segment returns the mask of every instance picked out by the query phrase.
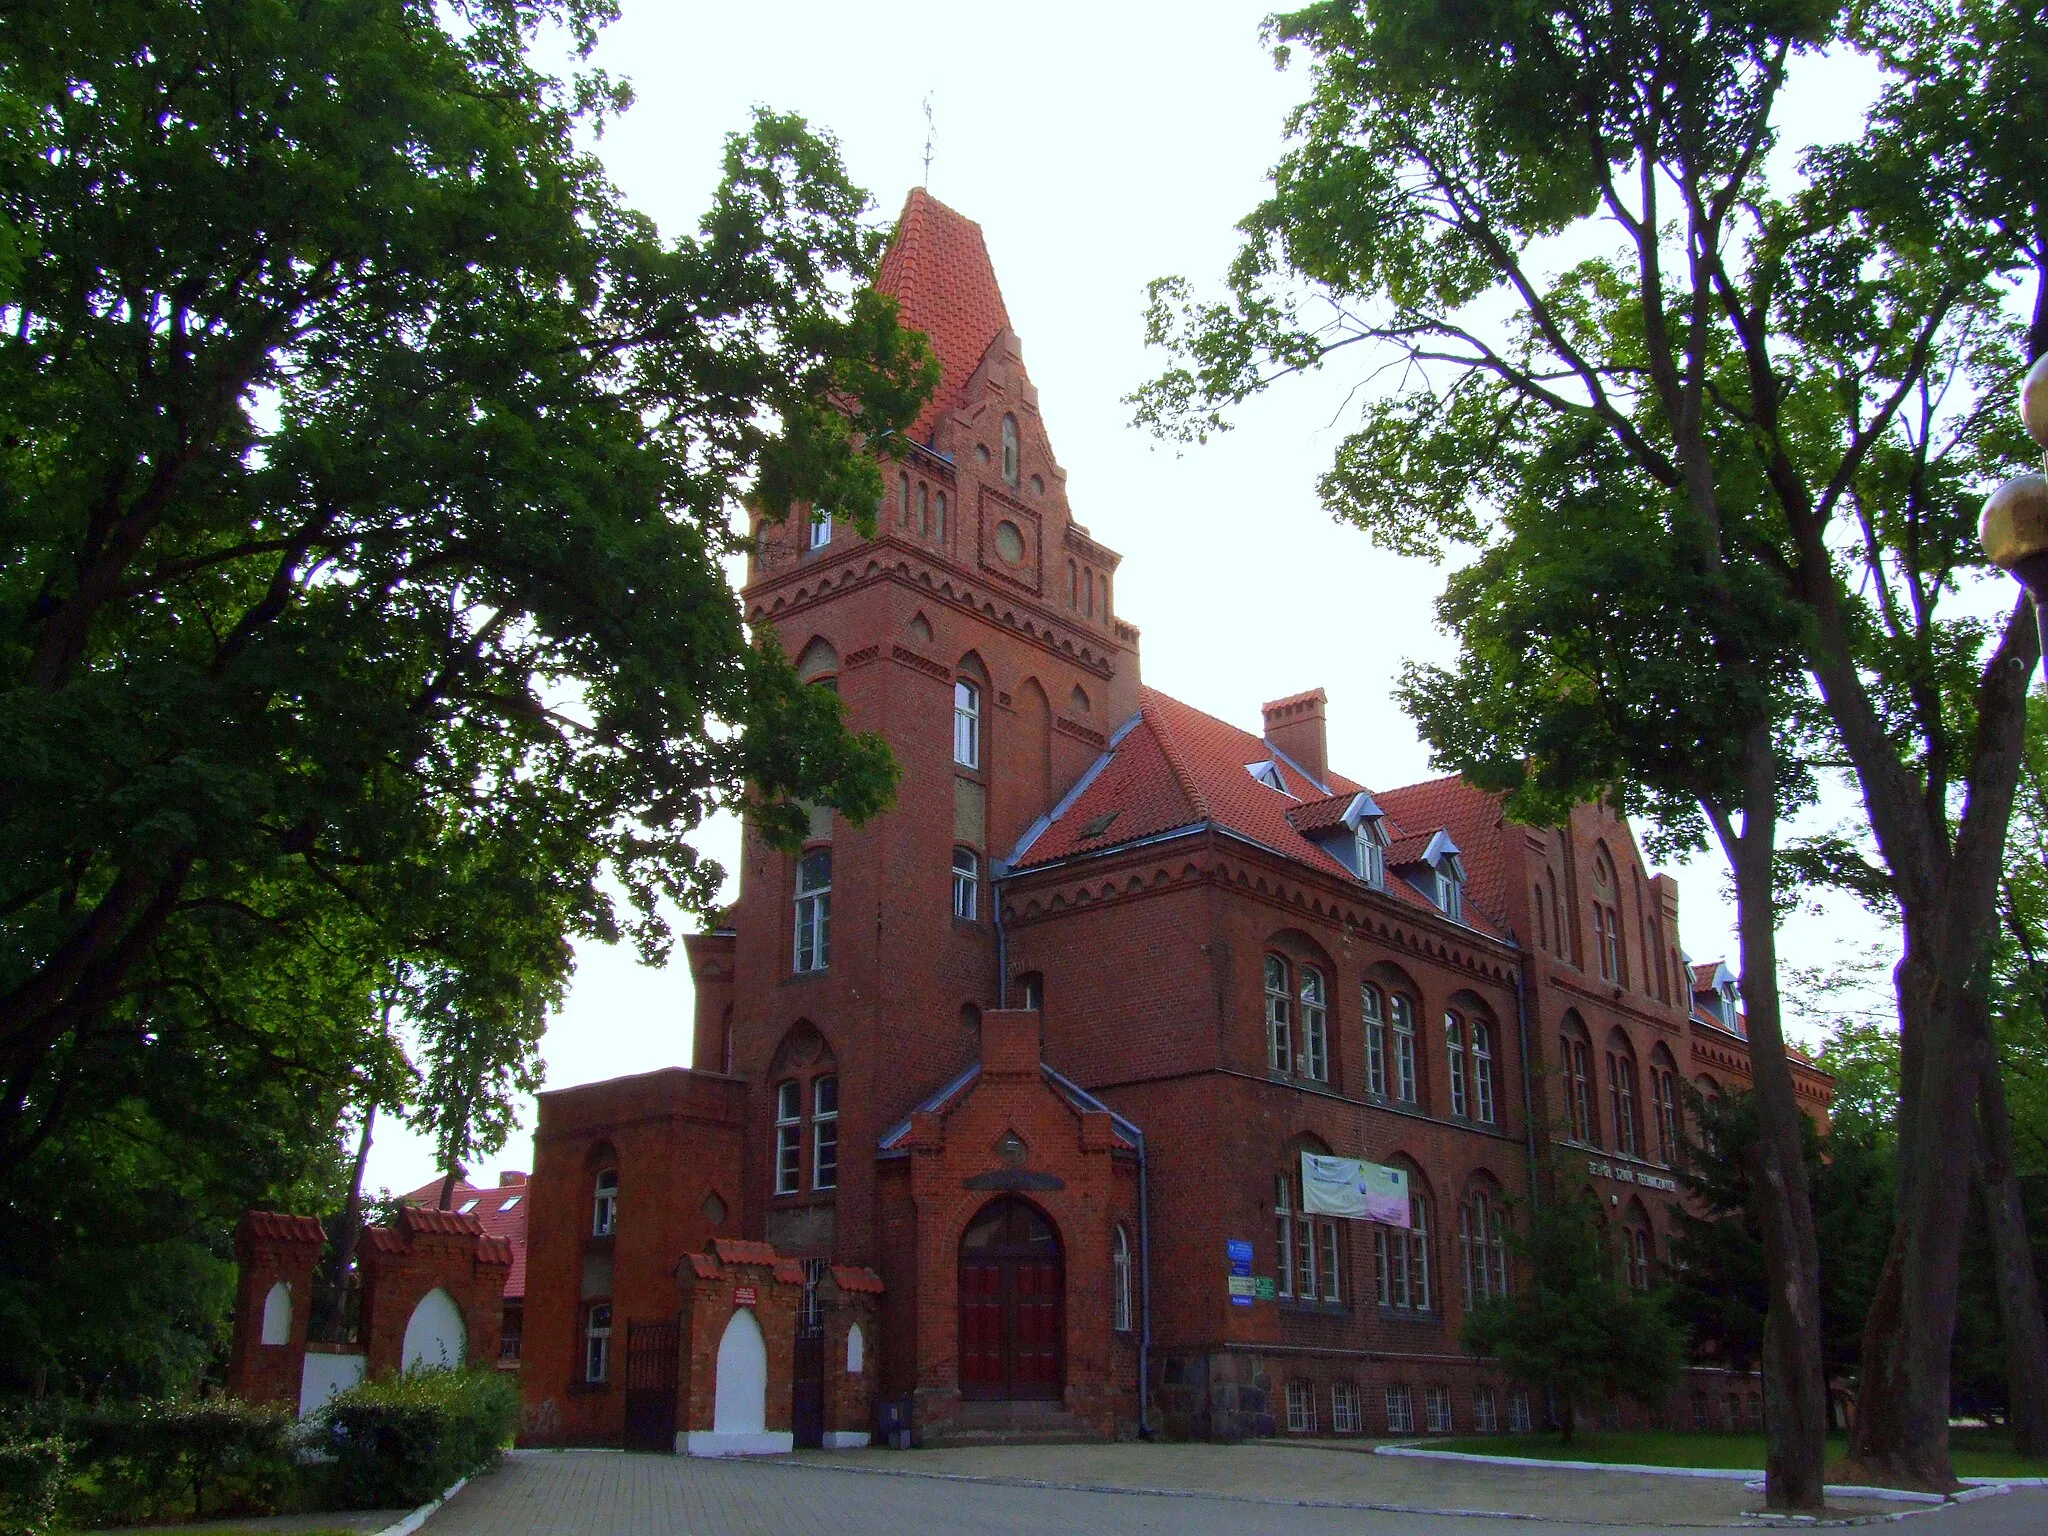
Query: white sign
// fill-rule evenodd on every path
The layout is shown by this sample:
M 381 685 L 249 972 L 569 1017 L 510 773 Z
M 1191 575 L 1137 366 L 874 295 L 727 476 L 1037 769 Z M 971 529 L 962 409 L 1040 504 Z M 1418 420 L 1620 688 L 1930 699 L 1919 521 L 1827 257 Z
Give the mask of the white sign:
M 1407 1176 L 1403 1170 L 1356 1159 L 1338 1158 L 1302 1153 L 1303 1213 L 1368 1220 L 1406 1229 L 1410 1224 L 1410 1206 Z

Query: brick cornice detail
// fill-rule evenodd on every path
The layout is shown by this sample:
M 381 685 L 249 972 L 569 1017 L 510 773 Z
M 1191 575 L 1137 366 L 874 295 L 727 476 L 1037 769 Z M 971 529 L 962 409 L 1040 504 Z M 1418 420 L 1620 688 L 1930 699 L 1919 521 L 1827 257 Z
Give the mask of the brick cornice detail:
M 1619 999 L 1613 997 L 1612 991 L 1602 992 L 1552 970 L 1547 975 L 1552 988 L 1572 994 L 1585 1003 L 1620 1012 L 1674 1036 L 1684 1035 L 1685 1031 L 1683 1018 L 1654 1013 L 1631 1001 L 1626 995 Z
M 891 651 L 891 660 L 934 677 L 942 681 L 950 681 L 953 675 L 952 669 L 901 645 L 894 645 Z
M 1102 733 L 1069 718 L 1062 716 L 1054 720 L 1054 729 L 1060 733 L 1072 737 L 1095 747 L 1099 750 L 1107 748 L 1107 737 Z

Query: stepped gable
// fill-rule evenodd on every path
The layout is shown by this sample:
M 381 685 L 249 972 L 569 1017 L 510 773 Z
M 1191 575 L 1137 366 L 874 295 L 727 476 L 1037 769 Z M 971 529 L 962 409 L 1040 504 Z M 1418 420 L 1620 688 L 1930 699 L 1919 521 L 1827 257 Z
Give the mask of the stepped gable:
M 941 380 L 932 398 L 909 431 L 916 442 L 929 444 L 937 420 L 961 404 L 965 386 L 996 339 L 1011 325 L 979 225 L 935 199 L 923 188 L 911 189 L 876 279 L 876 289 L 896 298 L 903 323 L 926 334 L 941 366 Z

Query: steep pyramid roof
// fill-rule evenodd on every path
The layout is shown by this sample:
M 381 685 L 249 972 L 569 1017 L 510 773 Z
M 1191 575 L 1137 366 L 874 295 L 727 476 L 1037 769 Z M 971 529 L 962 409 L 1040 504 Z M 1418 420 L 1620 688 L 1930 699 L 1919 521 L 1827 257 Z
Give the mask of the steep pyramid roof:
M 958 407 L 966 384 L 997 336 L 1009 328 L 1009 318 L 979 226 L 917 187 L 910 191 L 875 283 L 878 290 L 896 298 L 903 323 L 926 334 L 942 368 L 941 380 L 931 400 L 910 431 L 917 442 L 927 442 L 941 413 Z

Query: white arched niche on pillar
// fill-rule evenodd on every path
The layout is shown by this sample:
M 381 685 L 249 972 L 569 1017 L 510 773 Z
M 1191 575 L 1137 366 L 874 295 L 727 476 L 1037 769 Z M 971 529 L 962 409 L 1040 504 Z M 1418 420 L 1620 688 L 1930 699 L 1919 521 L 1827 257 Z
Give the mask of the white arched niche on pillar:
M 267 1346 L 285 1345 L 290 1343 L 292 1326 L 292 1298 L 289 1284 L 281 1280 L 273 1284 L 266 1295 L 262 1311 L 260 1343 Z
M 768 1378 L 768 1357 L 765 1339 L 751 1308 L 741 1307 L 734 1312 L 721 1337 L 717 1355 L 712 1429 L 685 1431 L 683 1449 L 696 1456 L 716 1456 L 787 1453 L 793 1449 L 793 1435 L 789 1430 L 769 1431 L 765 1425 Z
M 844 1367 L 846 1375 L 850 1377 L 862 1375 L 866 1369 L 866 1338 L 861 1324 L 857 1321 L 850 1324 L 847 1333 Z M 872 1443 L 872 1432 L 865 1428 L 852 1430 L 844 1429 L 826 1429 L 823 1436 L 823 1446 L 827 1449 L 865 1447 Z
M 466 1326 L 460 1308 L 446 1289 L 437 1287 L 421 1299 L 409 1318 L 403 1340 L 401 1359 L 403 1370 L 444 1368 L 461 1370 L 467 1362 Z

